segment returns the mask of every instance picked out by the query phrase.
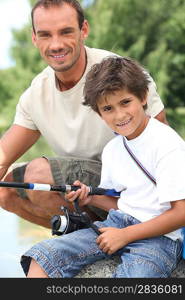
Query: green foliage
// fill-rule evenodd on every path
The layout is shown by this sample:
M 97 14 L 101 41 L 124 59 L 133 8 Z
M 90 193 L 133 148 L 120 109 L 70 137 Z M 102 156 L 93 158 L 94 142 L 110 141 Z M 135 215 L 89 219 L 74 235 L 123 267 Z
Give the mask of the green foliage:
M 159 92 L 163 100 L 167 107 L 173 107 L 184 106 L 185 100 L 183 96 L 185 92 L 184 78 L 185 72 L 185 55 L 184 51 L 185 37 L 185 1 L 179 0 L 170 1 L 168 0 L 138 0 L 96 0 L 88 9 L 88 15 L 90 16 L 91 30 L 91 34 L 88 40 L 88 45 L 114 51 L 121 55 L 129 56 L 136 59 L 146 67 L 154 78 L 157 84 Z
M 0 125 L 1 125 L 0 132 L 4 131 L 10 124 L 15 112 L 15 108 L 19 98 L 22 93 L 29 85 L 35 75 L 43 69 L 44 64 L 39 55 L 37 50 L 32 46 L 29 38 L 30 34 L 28 27 L 21 30 L 13 31 L 14 41 L 11 51 L 13 59 L 16 63 L 15 67 L 12 67 L 4 70 L 0 70 L 0 75 L 1 79 L 0 84 L 1 97 L 0 100 L 1 118 Z M 3 119 L 6 120 L 6 126 L 4 123 Z M 3 122 L 5 126 L 1 126 Z
M 38 50 L 33 47 L 31 40 L 31 32 L 30 25 L 27 26 L 21 30 L 13 30 L 14 42 L 14 43 L 11 50 L 12 58 L 16 61 L 16 65 L 20 67 L 22 69 L 27 71 L 28 70 L 34 74 L 38 73 L 43 67 L 43 62 L 40 57 Z
M 0 75 L 1 79 L 0 84 L 0 108 L 1 112 L 0 123 L 0 135 L 2 135 L 9 127 L 13 122 L 16 106 L 20 96 L 25 89 L 30 85 L 30 83 L 37 73 L 38 74 L 45 66 L 45 64 L 42 59 L 41 59 L 37 49 L 33 47 L 31 40 L 31 26 L 32 25 L 28 24 L 20 30 L 12 30 L 13 38 L 13 43 L 11 49 L 11 57 L 15 62 L 15 66 L 4 70 L 0 70 Z M 21 161 L 28 160 L 35 157 L 45 154 L 46 155 L 52 155 L 53 153 L 42 137 L 21 159 Z
M 89 19 L 91 26 L 91 32 L 88 41 L 88 45 L 92 47 L 104 48 L 124 56 L 129 56 L 137 60 L 145 66 L 154 79 L 157 85 L 159 93 L 166 107 L 173 110 L 179 107 L 185 107 L 185 86 L 184 82 L 185 74 L 185 38 L 185 0 L 175 0 L 171 1 L 167 0 L 136 0 L 96 0 L 87 10 Z M 169 110 L 167 110 L 169 121 L 172 126 L 179 129 L 184 126 L 181 115 L 179 118 L 178 111 L 173 117 Z

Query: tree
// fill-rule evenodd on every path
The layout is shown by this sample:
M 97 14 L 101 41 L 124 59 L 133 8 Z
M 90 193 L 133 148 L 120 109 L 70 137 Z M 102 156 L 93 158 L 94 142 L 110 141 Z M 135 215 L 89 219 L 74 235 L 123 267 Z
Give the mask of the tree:
M 0 70 L 1 81 L 0 84 L 1 97 L 0 102 L 1 115 L 5 117 L 4 121 L 1 122 L 0 127 L 1 132 L 3 132 L 9 127 L 12 122 L 15 112 L 15 108 L 19 98 L 22 93 L 29 85 L 34 76 L 38 73 L 44 68 L 45 64 L 42 59 L 41 59 L 37 49 L 34 48 L 31 41 L 31 24 L 28 20 L 28 24 L 21 29 L 12 30 L 13 42 L 11 48 L 11 59 L 15 62 L 15 66 L 4 70 Z M 29 2 L 33 2 L 33 0 Z
M 133 57 L 143 64 L 149 71 L 156 81 L 161 96 L 164 100 L 166 106 L 171 107 L 184 106 L 185 100 L 183 96 L 185 92 L 185 87 L 183 80 L 185 73 L 184 62 L 185 64 L 184 41 L 185 25 L 184 21 L 185 15 L 185 1 L 179 0 L 172 1 L 166 0 L 148 0 L 146 5 L 146 0 L 96 0 L 87 10 L 91 25 L 91 34 L 88 43 L 90 46 L 108 49 L 122 55 Z
M 185 73 L 185 42 L 184 38 L 185 34 L 185 0 L 176 0 L 172 1 L 166 0 L 135 0 L 94 0 L 86 11 L 88 17 L 91 25 L 91 33 L 87 44 L 92 47 L 96 47 L 110 50 L 124 56 L 129 56 L 137 60 L 142 63 L 152 76 L 157 84 L 158 91 L 165 105 L 170 125 L 180 132 L 185 125 L 185 120 L 179 112 L 179 107 L 185 107 L 185 87 L 184 83 Z

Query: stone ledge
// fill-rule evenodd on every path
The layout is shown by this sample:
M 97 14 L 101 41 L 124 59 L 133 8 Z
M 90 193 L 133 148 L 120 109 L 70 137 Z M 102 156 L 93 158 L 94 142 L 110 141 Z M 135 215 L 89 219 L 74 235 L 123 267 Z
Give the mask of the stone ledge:
M 119 259 L 120 258 L 116 257 L 110 260 L 104 260 L 96 262 L 95 264 L 86 266 L 76 277 L 77 278 L 111 278 L 114 271 L 117 265 L 118 265 Z M 185 260 L 182 259 L 178 265 L 178 266 L 173 272 L 171 277 L 174 278 L 185 278 Z

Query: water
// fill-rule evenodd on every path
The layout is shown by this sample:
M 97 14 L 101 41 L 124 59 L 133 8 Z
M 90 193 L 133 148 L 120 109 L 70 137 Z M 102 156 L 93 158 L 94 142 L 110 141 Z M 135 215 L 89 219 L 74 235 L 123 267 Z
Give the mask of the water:
M 20 263 L 20 258 L 22 254 L 34 244 L 39 241 L 45 238 L 51 237 L 50 230 L 33 224 L 26 221 L 18 217 L 14 214 L 6 211 L 0 208 L 0 278 L 26 278 L 22 270 Z

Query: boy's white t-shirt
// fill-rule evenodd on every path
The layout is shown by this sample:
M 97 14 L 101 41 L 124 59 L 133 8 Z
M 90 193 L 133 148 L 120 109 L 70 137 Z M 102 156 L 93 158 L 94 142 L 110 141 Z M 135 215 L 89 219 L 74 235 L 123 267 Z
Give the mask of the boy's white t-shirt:
M 170 202 L 173 201 L 185 199 L 185 183 L 184 179 L 185 161 L 185 143 L 181 137 L 170 127 L 151 117 L 147 126 L 140 136 L 131 140 L 126 140 L 127 144 L 136 157 L 150 174 L 156 179 L 157 185 L 154 184 L 139 167 L 124 147 L 122 135 L 117 136 L 108 143 L 103 150 L 102 159 L 102 171 L 100 187 L 105 188 L 112 188 L 118 191 L 122 190 L 123 186 L 127 187 L 126 191 L 122 191 L 118 203 L 119 210 L 130 215 L 143 222 L 154 218 L 170 208 L 171 206 Z M 171 233 L 165 235 L 173 239 L 182 238 L 181 234 L 181 230 L 177 230 Z
M 14 124 L 16 124 L 34 130 L 39 130 L 55 153 L 60 156 L 74 156 L 85 159 L 89 159 L 100 160 L 102 151 L 107 142 L 115 136 L 108 126 L 102 120 L 99 115 L 89 108 L 82 105 L 83 99 L 83 89 L 86 75 L 92 65 L 99 62 L 105 57 L 116 54 L 104 50 L 85 47 L 87 55 L 87 68 L 82 78 L 72 89 L 62 92 L 56 88 L 55 77 L 54 71 L 49 67 L 45 68 L 40 74 L 36 76 L 31 85 L 22 95 L 17 106 Z M 150 77 L 151 81 L 149 86 L 148 105 L 147 113 L 154 117 L 162 111 L 164 107 L 162 101 L 157 93 L 154 81 Z

